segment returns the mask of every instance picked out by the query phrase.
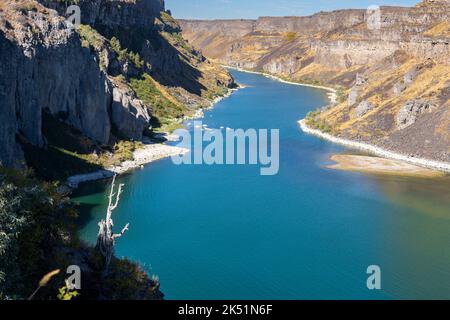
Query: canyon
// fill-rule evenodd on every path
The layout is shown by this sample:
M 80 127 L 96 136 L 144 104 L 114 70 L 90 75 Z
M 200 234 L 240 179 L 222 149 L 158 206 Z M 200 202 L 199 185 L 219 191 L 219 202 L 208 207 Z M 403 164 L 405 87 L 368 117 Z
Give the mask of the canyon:
M 22 166 L 24 162 L 28 164 L 60 162 L 56 153 L 62 156 L 83 154 L 96 156 L 103 153 L 120 140 L 139 141 L 151 134 L 155 128 L 163 128 L 180 122 L 183 117 L 195 113 L 198 108 L 209 106 L 216 97 L 224 95 L 234 83 L 228 72 L 212 63 L 186 43 L 180 35 L 181 28 L 165 9 L 163 0 L 80 0 L 76 1 L 26 0 L 9 0 L 0 2 L 0 123 L 0 163 L 6 166 Z M 80 8 L 81 26 L 72 26 L 67 20 L 67 8 L 74 3 Z
M 95 174 L 105 174 L 106 178 L 166 156 L 175 149 L 159 143 L 172 127 L 180 126 L 184 119 L 196 114 L 230 92 L 235 85 L 233 77 L 223 68 L 211 62 L 183 40 L 180 27 L 165 8 L 164 0 L 6 0 L 0 2 L 0 299 L 25 299 L 39 286 L 32 299 L 72 299 L 81 293 L 70 290 L 61 270 L 76 264 L 82 271 L 82 299 L 91 300 L 163 299 L 159 280 L 134 262 L 112 256 L 109 268 L 104 267 L 102 252 L 78 239 L 77 227 L 84 222 L 78 216 L 78 205 L 69 200 L 70 190 L 60 183 L 75 174 Z M 79 22 L 68 19 L 74 14 L 73 5 L 79 10 Z
M 306 120 L 309 126 L 345 139 L 369 144 L 408 156 L 450 162 L 450 2 L 446 0 L 426 0 L 413 7 L 383 7 L 364 10 L 356 9 L 322 12 L 306 17 L 262 17 L 256 20 L 180 20 L 184 38 L 209 58 L 221 64 L 276 76 L 289 81 L 326 86 L 336 89 L 338 101 L 309 114 Z

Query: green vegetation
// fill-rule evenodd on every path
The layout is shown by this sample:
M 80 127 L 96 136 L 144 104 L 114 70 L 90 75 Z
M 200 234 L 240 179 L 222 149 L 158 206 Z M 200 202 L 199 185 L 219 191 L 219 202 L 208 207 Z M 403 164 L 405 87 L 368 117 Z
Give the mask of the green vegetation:
M 52 146 L 50 147 L 58 150 L 58 151 L 71 157 L 73 157 L 85 162 L 87 165 L 96 166 L 99 168 L 106 168 L 119 165 L 123 162 L 129 160 L 133 160 L 133 152 L 137 149 L 142 146 L 142 142 L 138 142 L 122 140 L 114 144 L 111 151 L 108 151 L 108 149 L 104 149 L 100 150 L 98 154 L 93 152 L 94 153 L 79 153 L 75 152 L 65 149 Z
M 208 100 L 212 100 L 219 97 L 223 97 L 228 92 L 228 88 L 222 86 L 218 86 L 214 88 L 207 91 L 205 96 Z
M 176 32 L 168 33 L 170 32 L 161 32 L 161 35 L 167 40 L 174 46 L 178 48 L 184 49 L 184 53 L 189 54 L 187 55 L 192 56 L 191 51 L 192 53 L 192 49 L 190 46 L 184 39 L 180 33 Z
M 100 299 L 162 299 L 157 280 L 149 278 L 146 272 L 138 265 L 127 260 L 121 260 L 113 257 L 108 275 L 103 276 L 103 256 L 93 248 L 86 246 L 78 240 L 76 233 L 76 222 L 78 211 L 66 196 L 60 193 L 56 183 L 47 183 L 37 180 L 29 170 L 17 171 L 0 167 L 0 299 L 26 299 L 34 292 L 33 300 L 46 299 Z M 68 289 L 65 277 L 65 271 L 69 265 L 83 266 L 83 288 L 77 292 Z
M 47 111 L 43 113 L 43 133 L 48 143 L 47 148 L 39 148 L 30 144 L 25 141 L 21 142 L 25 155 L 26 161 L 29 166 L 33 167 L 39 177 L 48 180 L 64 180 L 70 176 L 77 174 L 88 173 L 119 164 L 124 161 L 133 159 L 133 152 L 142 146 L 142 142 L 127 141 L 125 140 L 117 141 L 111 146 L 105 146 L 99 145 L 86 137 L 80 132 L 62 121 L 63 115 L 59 119 L 51 115 Z
M 305 78 L 304 79 L 300 79 L 299 82 L 300 83 L 308 84 L 318 86 L 327 86 L 324 83 L 319 80 L 315 79 Z
M 17 171 L 0 168 L 0 298 L 13 297 L 27 297 L 31 294 L 45 270 L 57 269 L 60 264 L 64 264 L 64 258 L 56 252 L 55 248 L 65 245 L 77 247 L 78 241 L 74 235 L 74 223 L 77 213 L 69 203 L 68 199 L 58 193 L 56 184 L 42 183 L 36 180 L 29 171 Z M 54 283 L 61 283 L 61 278 L 57 278 Z M 55 290 L 55 287 L 50 286 L 50 290 Z
M 161 119 L 159 123 L 159 126 L 153 130 L 156 133 L 161 133 L 172 132 L 183 127 L 183 126 L 179 120 L 177 119 Z
M 75 290 L 72 290 L 68 284 L 64 285 L 66 286 L 61 287 L 58 291 L 59 292 L 57 296 L 58 300 L 69 301 L 79 296 L 79 292 Z
M 67 150 L 51 146 L 45 149 L 39 148 L 27 143 L 22 143 L 22 148 L 24 152 L 27 165 L 34 168 L 35 172 L 39 177 L 49 181 L 64 180 L 72 175 L 84 173 L 89 173 L 103 168 L 101 166 L 90 163 L 86 161 L 80 156 Z
M 180 32 L 177 22 L 166 12 L 161 12 L 159 17 L 162 29 L 153 33 L 146 30 L 135 29 L 132 37 L 119 31 L 111 34 L 111 39 L 107 40 L 92 27 L 83 25 L 79 31 L 83 46 L 92 48 L 99 57 L 101 70 L 105 70 L 104 54 L 100 52 L 105 47 L 116 53 L 117 59 L 122 63 L 129 62 L 136 67 L 141 76 L 127 76 L 123 74 L 116 75 L 117 80 L 132 88 L 138 98 L 151 108 L 150 112 L 153 116 L 152 125 L 155 132 L 169 132 L 181 127 L 180 120 L 186 113 L 187 108 L 177 101 L 176 93 L 166 92 L 144 68 L 145 62 L 140 55 L 131 49 L 139 50 L 147 39 L 151 39 L 156 50 L 161 40 L 169 43 L 179 51 L 179 58 L 190 64 L 194 60 L 199 62 L 197 54 L 183 38 Z M 60 145 L 56 150 L 51 150 L 69 157 L 80 160 L 90 166 L 97 165 L 113 164 L 119 161 L 109 161 L 109 153 L 102 155 L 84 151 L 72 150 Z M 212 83 L 208 88 L 202 91 L 202 97 L 210 100 L 223 95 L 227 92 L 227 88 Z
M 285 40 L 290 41 L 292 41 L 296 39 L 297 37 L 297 33 L 295 32 L 286 32 L 284 36 Z
M 81 41 L 81 45 L 86 48 L 93 48 L 96 52 L 100 52 L 105 46 L 105 38 L 98 33 L 95 29 L 88 25 L 80 25 L 77 31 L 80 36 Z M 105 56 L 99 53 L 99 65 L 101 70 L 106 70 L 106 65 Z
M 329 133 L 331 134 L 333 130 L 332 129 L 331 125 L 325 120 L 320 117 L 321 112 L 320 110 L 316 110 L 308 113 L 306 117 L 306 123 L 309 127 L 320 130 L 321 131 L 325 133 Z
M 176 23 L 172 16 L 168 13 L 163 11 L 160 13 L 160 17 L 162 21 L 163 22 L 167 24 L 171 24 Z
M 127 48 L 122 48 L 122 47 L 119 40 L 115 37 L 113 37 L 109 42 L 112 50 L 117 53 L 119 61 L 123 62 L 127 60 L 131 61 L 138 69 L 142 69 L 145 63 L 138 53 L 135 53 L 130 51 L 129 52 Z
M 89 25 L 81 25 L 77 32 L 79 33 L 83 47 L 92 48 L 98 52 L 106 45 L 107 41 L 101 34 Z M 126 48 L 122 48 L 119 40 L 114 36 L 109 42 L 110 48 L 118 55 L 117 59 L 121 62 L 128 60 L 134 64 L 138 69 L 142 69 L 144 67 L 145 63 L 138 53 L 130 51 Z M 103 71 L 105 68 L 105 62 L 101 60 L 100 65 Z M 102 59 L 102 55 L 100 55 L 100 59 Z
M 82 46 L 85 47 L 89 47 L 91 46 L 97 50 L 100 50 L 105 43 L 104 38 L 94 29 L 91 26 L 87 25 L 80 25 L 80 27 L 76 30 L 79 34 L 82 41 Z
M 113 37 L 110 41 L 110 45 L 112 50 L 118 54 L 118 57 L 119 61 L 123 61 L 126 59 L 127 55 L 127 49 L 123 49 L 121 46 L 120 41 L 115 37 Z
M 346 98 L 347 98 L 345 93 L 345 89 L 342 87 L 338 87 L 336 91 L 337 101 L 337 103 L 341 104 L 341 103 L 345 102 Z
M 182 117 L 184 113 L 184 108 L 168 99 L 157 87 L 153 79 L 147 74 L 143 74 L 140 79 L 135 78 L 130 81 L 131 86 L 137 95 L 139 99 L 143 101 L 147 105 L 151 106 L 153 114 L 161 121 L 164 119 L 174 119 Z

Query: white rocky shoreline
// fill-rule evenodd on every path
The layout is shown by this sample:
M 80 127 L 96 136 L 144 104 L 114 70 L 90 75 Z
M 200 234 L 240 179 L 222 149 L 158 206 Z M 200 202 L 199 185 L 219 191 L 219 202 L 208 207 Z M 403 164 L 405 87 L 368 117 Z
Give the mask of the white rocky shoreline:
M 110 178 L 116 175 L 123 174 L 137 168 L 139 168 L 146 164 L 165 158 L 184 154 L 190 151 L 188 149 L 157 143 L 144 144 L 144 147 L 137 150 L 133 153 L 134 159 L 122 162 L 119 166 L 115 166 L 90 173 L 75 175 L 68 178 L 66 183 L 68 187 L 74 189 L 78 187 L 80 183 L 93 181 Z
M 398 153 L 386 150 L 366 143 L 358 142 L 333 136 L 329 134 L 316 129 L 311 128 L 306 124 L 306 120 L 303 119 L 298 122 L 302 131 L 308 134 L 314 135 L 334 143 L 339 144 L 344 146 L 362 151 L 368 152 L 372 154 L 377 156 L 406 162 L 415 165 L 430 169 L 441 171 L 446 173 L 450 173 L 450 163 L 421 158 L 417 158 L 408 156 Z
M 217 97 L 212 101 L 211 102 L 209 107 L 203 108 L 199 108 L 194 114 L 189 116 L 184 116 L 183 121 L 189 120 L 200 119 L 204 118 L 204 112 L 209 110 L 213 108 L 216 104 L 225 99 L 231 96 L 233 93 L 242 88 L 242 86 L 238 84 L 237 88 L 229 89 L 228 91 L 225 95 Z
M 331 142 L 362 151 L 368 152 L 377 156 L 401 161 L 430 169 L 441 171 L 446 173 L 450 173 L 450 163 L 421 158 L 417 158 L 386 150 L 369 144 L 336 137 L 331 135 L 309 127 L 307 125 L 305 119 L 298 121 L 298 122 L 303 132 L 320 137 Z M 328 97 L 333 105 L 337 100 L 337 93 L 336 89 L 329 87 L 309 84 L 305 84 L 288 81 L 270 74 L 248 70 L 236 67 L 224 65 L 224 67 L 242 72 L 256 74 L 264 76 L 277 81 L 293 85 L 309 87 L 330 91 Z

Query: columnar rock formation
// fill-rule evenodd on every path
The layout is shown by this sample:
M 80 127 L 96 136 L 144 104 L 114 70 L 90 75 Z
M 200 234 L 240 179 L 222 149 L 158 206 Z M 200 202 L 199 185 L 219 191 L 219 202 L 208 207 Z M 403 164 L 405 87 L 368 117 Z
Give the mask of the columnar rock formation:
M 205 105 L 216 96 L 222 94 L 233 84 L 233 80 L 226 71 L 212 64 L 182 40 L 179 34 L 180 28 L 165 10 L 163 0 L 85 0 L 69 1 L 47 0 L 8 0 L 0 2 L 0 141 L 0 165 L 17 165 L 24 160 L 21 144 L 27 144 L 44 149 L 49 144 L 43 133 L 43 112 L 48 113 L 99 145 L 106 145 L 117 137 L 133 140 L 140 140 L 144 132 L 152 125 L 193 112 L 195 108 Z M 81 9 L 81 28 L 73 28 L 65 18 L 68 5 L 76 3 Z
M 329 123 L 335 135 L 372 143 L 387 149 L 415 156 L 450 161 L 450 2 L 446 0 L 428 0 L 420 3 L 414 7 L 382 7 L 377 10 L 342 10 L 331 12 L 323 12 L 307 17 L 263 17 L 256 20 L 180 21 L 184 37 L 207 56 L 224 64 L 272 74 L 295 81 L 333 86 L 338 89 L 338 103 L 317 116 Z M 408 118 L 408 126 L 399 126 L 395 123 L 401 109 L 403 113 L 410 109 L 411 101 L 419 101 L 423 104 L 435 106 Z

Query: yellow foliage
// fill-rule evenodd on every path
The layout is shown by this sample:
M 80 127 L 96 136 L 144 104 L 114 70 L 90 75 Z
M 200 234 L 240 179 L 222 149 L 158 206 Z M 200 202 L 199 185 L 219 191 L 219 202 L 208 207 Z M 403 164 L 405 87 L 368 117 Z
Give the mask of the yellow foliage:
M 297 32 L 286 32 L 284 35 L 284 39 L 288 41 L 292 41 L 296 39 L 297 37 Z
M 40 280 L 39 285 L 41 287 L 43 287 L 47 285 L 53 277 L 60 273 L 60 270 L 58 269 L 53 271 L 52 271 L 47 274 Z

